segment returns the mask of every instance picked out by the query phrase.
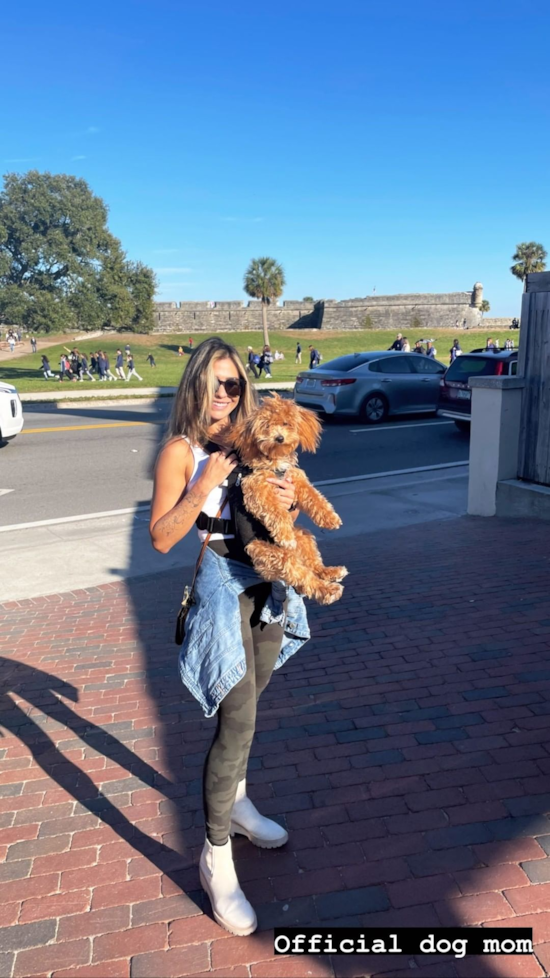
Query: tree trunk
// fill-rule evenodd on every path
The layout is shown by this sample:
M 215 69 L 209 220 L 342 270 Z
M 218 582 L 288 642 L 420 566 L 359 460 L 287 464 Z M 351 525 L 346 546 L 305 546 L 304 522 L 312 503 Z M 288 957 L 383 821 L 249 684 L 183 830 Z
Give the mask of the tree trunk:
M 263 334 L 263 338 L 264 346 L 269 344 L 269 340 L 267 320 L 267 304 L 262 298 L 262 318 Z

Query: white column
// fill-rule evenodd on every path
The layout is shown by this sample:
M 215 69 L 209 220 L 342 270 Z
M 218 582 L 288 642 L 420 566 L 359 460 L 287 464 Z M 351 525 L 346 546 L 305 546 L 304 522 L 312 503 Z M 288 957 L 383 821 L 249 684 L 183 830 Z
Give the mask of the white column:
M 480 516 L 494 516 L 496 512 L 496 494 L 498 481 L 517 478 L 522 392 L 525 380 L 521 377 L 472 377 L 469 382 L 472 392 L 472 415 L 470 447 L 468 514 Z

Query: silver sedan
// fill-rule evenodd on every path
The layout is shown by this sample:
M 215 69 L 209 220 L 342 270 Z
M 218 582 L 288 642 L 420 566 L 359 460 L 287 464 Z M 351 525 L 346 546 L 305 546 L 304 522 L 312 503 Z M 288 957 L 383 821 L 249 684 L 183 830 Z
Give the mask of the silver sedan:
M 389 415 L 436 411 L 439 394 L 440 382 L 447 367 L 438 361 L 422 354 L 391 351 L 371 351 L 362 353 L 347 354 L 309 370 L 301 371 L 296 380 L 294 392 L 295 400 L 300 405 L 332 415 L 360 416 L 367 423 L 375 424 L 384 421 Z

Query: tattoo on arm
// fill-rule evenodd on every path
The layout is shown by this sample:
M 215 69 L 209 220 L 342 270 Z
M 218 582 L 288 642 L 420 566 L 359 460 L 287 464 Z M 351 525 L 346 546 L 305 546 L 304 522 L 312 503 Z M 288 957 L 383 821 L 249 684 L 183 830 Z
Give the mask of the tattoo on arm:
M 194 486 L 189 491 L 176 505 L 174 508 L 159 521 L 163 533 L 169 536 L 192 516 L 194 521 L 201 509 L 205 499 L 204 493 L 202 493 Z

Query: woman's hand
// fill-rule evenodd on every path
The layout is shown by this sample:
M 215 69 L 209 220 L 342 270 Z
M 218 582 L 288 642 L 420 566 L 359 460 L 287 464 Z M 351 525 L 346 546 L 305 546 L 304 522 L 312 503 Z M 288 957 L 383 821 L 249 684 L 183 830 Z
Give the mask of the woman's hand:
M 210 454 L 199 480 L 202 486 L 208 493 L 222 484 L 237 465 L 238 461 L 237 456 L 230 450 L 225 450 L 221 450 Z
M 293 482 L 288 478 L 280 478 L 272 477 L 267 479 L 268 482 L 278 487 L 276 493 L 277 501 L 281 508 L 288 511 L 294 505 L 296 498 L 295 488 Z

